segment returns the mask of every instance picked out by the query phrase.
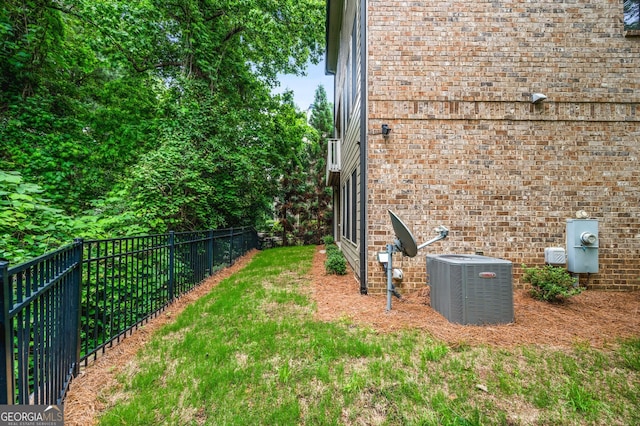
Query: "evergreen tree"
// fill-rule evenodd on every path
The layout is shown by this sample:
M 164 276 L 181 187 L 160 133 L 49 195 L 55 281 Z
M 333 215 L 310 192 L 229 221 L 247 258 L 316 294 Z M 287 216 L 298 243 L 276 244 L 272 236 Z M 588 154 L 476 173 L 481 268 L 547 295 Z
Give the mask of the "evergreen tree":
M 283 245 L 312 244 L 320 244 L 323 236 L 330 234 L 331 228 L 331 212 L 332 190 L 325 185 L 327 139 L 333 134 L 332 109 L 323 86 L 319 86 L 316 90 L 307 133 L 302 137 L 303 147 L 295 161 L 291 163 L 280 179 L 280 193 L 276 200 L 276 212 Z M 299 118 L 304 116 L 301 112 Z
M 328 102 L 325 87 L 321 85 L 316 90 L 310 120 L 310 124 L 317 132 L 319 139 L 316 147 L 311 155 L 312 161 L 311 163 L 309 180 L 313 191 L 311 205 L 311 212 L 315 226 L 314 234 L 315 236 L 313 243 L 319 244 L 323 236 L 331 234 L 332 212 L 331 208 L 332 198 L 332 189 L 326 186 L 326 161 L 328 145 L 328 139 L 332 137 L 334 129 L 332 105 Z
M 331 104 L 328 101 L 326 91 L 324 86 L 320 85 L 316 90 L 309 123 L 313 128 L 317 130 L 320 135 L 322 141 L 326 142 L 327 138 L 331 137 L 333 133 L 333 113 Z

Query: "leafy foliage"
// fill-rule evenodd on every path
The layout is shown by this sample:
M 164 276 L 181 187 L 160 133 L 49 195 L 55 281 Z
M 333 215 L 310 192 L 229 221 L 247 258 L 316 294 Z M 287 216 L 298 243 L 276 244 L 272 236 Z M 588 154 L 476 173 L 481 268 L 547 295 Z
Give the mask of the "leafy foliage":
M 52 201 L 68 213 L 76 214 L 86 208 L 92 200 L 104 195 L 135 160 L 141 151 L 148 149 L 153 127 L 149 122 L 155 114 L 155 93 L 146 76 L 130 75 L 123 71 L 120 64 L 105 52 L 95 51 L 96 32 L 94 27 L 84 28 L 70 15 L 60 13 L 51 1 L 21 2 L 10 0 L 4 10 L 3 59 L 0 69 L 0 118 L 4 125 L 0 127 L 0 168 L 7 170 L 19 169 L 26 178 L 41 185 Z
M 212 0 L 208 1 L 180 0 L 170 3 L 154 0 L 142 2 L 73 0 L 7 0 L 0 11 L 0 170 L 20 170 L 21 185 L 37 185 L 37 192 L 26 193 L 51 210 L 29 218 L 30 232 L 13 228 L 20 207 L 12 206 L 12 222 L 3 223 L 5 256 L 16 259 L 21 251 L 34 243 L 26 236 L 39 235 L 52 245 L 89 230 L 97 237 L 155 231 L 202 229 L 223 226 L 258 225 L 273 217 L 273 199 L 281 194 L 281 177 L 292 175 L 293 168 L 303 171 L 310 154 L 302 139 L 318 140 L 289 98 L 270 94 L 278 73 L 302 73 L 306 64 L 319 60 L 323 44 L 325 3 L 319 0 L 242 1 Z M 65 217 L 55 222 L 59 239 L 44 237 L 54 215 Z M 7 193 L 18 189 L 14 186 L 1 189 Z M 10 202 L 10 195 L 4 195 L 3 202 Z
M 325 269 L 328 274 L 343 275 L 347 274 L 347 266 L 346 259 L 343 254 L 335 244 L 330 244 L 326 246 L 326 253 L 327 257 L 325 261 Z
M 522 278 L 524 282 L 531 284 L 530 294 L 536 299 L 551 302 L 563 302 L 570 297 L 582 292 L 582 288 L 577 286 L 576 279 L 570 275 L 565 268 L 548 265 L 541 267 L 533 267 L 529 268 L 522 264 L 524 273 Z
M 62 210 L 52 207 L 47 199 L 43 197 L 43 189 L 38 185 L 24 181 L 23 177 L 17 172 L 4 172 L 0 170 L 0 257 L 13 262 L 19 262 L 40 255 L 69 241 L 77 225 L 72 218 L 64 214 Z
M 70 216 L 54 205 L 51 199 L 46 198 L 46 192 L 40 185 L 27 181 L 18 171 L 0 171 L 0 257 L 14 263 L 19 263 L 70 243 L 75 238 L 99 238 L 109 236 L 149 233 L 150 229 L 134 222 L 129 211 L 120 212 L 109 216 L 93 215 Z M 113 199 L 107 199 L 101 204 L 113 202 Z

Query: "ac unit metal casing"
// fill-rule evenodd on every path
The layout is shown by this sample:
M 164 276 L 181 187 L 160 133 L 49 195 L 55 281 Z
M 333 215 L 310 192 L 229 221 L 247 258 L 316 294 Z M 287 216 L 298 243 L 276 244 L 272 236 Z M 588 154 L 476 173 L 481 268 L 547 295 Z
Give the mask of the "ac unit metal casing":
M 461 324 L 471 324 L 475 325 L 509 323 L 514 321 L 513 293 L 512 282 L 512 262 L 506 260 L 476 255 L 464 255 L 446 254 L 444 255 L 427 255 L 427 272 L 429 280 L 431 305 L 433 309 L 442 314 L 448 321 Z

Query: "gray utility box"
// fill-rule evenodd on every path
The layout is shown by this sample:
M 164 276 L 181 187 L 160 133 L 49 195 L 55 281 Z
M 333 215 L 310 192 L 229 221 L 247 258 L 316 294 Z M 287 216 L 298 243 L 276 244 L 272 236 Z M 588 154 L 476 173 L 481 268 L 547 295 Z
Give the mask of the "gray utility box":
M 512 283 L 512 263 L 506 260 L 476 255 L 463 255 L 448 254 L 444 255 L 427 255 L 427 272 L 429 280 L 431 307 L 442 314 L 448 321 L 461 324 L 472 324 L 476 325 L 489 324 L 511 323 L 514 319 L 513 292 Z
M 598 273 L 598 254 L 599 248 L 598 219 L 567 219 L 566 234 L 567 264 L 568 271 L 575 273 Z

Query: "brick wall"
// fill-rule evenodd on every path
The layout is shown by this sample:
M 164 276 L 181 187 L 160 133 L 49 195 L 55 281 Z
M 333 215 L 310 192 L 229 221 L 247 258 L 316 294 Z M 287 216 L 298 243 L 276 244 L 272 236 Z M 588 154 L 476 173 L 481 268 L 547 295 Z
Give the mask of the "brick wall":
M 386 277 L 374 255 L 393 239 L 387 209 L 392 209 L 411 227 L 419 243 L 433 237 L 433 228 L 442 223 L 451 229 L 449 238 L 425 248 L 414 260 L 395 255 L 394 264 L 404 269 L 403 290 L 425 285 L 425 255 L 429 253 L 477 253 L 503 258 L 514 262 L 514 284 L 519 285 L 520 264 L 537 265 L 544 263 L 544 247 L 565 246 L 565 221 L 581 208 L 600 221 L 599 273 L 580 277 L 583 283 L 598 289 L 640 289 L 640 59 L 640 38 L 624 37 L 621 1 L 452 2 L 370 1 L 368 15 L 369 215 L 368 282 L 370 293 L 385 291 Z M 543 92 L 549 99 L 533 106 L 529 100 L 532 92 Z M 379 135 L 381 123 L 389 124 L 393 131 L 387 140 Z

